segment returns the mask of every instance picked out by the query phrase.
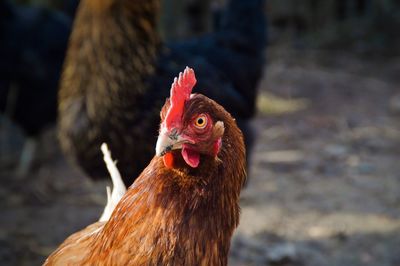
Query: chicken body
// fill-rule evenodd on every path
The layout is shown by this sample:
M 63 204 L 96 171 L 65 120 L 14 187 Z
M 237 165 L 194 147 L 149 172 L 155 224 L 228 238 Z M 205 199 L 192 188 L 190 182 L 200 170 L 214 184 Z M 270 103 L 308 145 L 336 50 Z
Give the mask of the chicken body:
M 46 260 L 45 265 L 226 265 L 232 233 L 239 223 L 239 209 L 238 202 L 241 188 L 245 180 L 245 148 L 242 134 L 231 115 L 221 106 L 203 95 L 193 94 L 185 102 L 183 112 L 177 116 L 183 122 L 175 123 L 170 127 L 163 127 L 167 122 L 166 118 L 172 105 L 167 101 L 161 114 L 162 124 L 157 149 L 157 154 L 119 202 L 109 220 L 103 223 L 98 222 L 72 235 Z M 198 127 L 194 133 L 189 129 L 196 125 L 192 118 L 200 116 L 204 123 L 205 116 L 209 118 L 207 126 Z M 184 149 L 190 149 L 189 156 L 199 159 L 197 167 L 188 165 L 188 158 L 184 156 Z M 164 153 L 173 157 L 173 164 L 167 166 Z M 172 135 L 177 137 L 175 144 L 168 145 L 173 140 Z M 164 146 L 163 141 L 167 141 L 168 146 Z M 169 134 L 166 140 L 163 134 Z M 197 153 L 199 157 L 192 155 Z
M 168 94 L 168 86 L 174 75 L 186 65 L 192 65 L 196 70 L 200 85 L 198 91 L 217 101 L 235 116 L 246 137 L 246 141 L 251 139 L 247 126 L 247 120 L 253 115 L 257 83 L 260 78 L 264 61 L 263 50 L 265 43 L 265 23 L 263 13 L 264 0 L 232 0 L 226 10 L 222 24 L 219 30 L 209 35 L 187 42 L 163 44 L 160 40 L 157 27 L 159 0 L 140 1 L 136 0 L 100 0 L 82 0 L 79 8 L 70 42 L 59 94 L 59 136 L 64 152 L 92 178 L 107 178 L 108 174 L 101 159 L 99 148 L 102 142 L 108 143 L 112 153 L 118 161 L 118 165 L 125 183 L 129 186 L 152 158 L 158 127 L 158 112 Z

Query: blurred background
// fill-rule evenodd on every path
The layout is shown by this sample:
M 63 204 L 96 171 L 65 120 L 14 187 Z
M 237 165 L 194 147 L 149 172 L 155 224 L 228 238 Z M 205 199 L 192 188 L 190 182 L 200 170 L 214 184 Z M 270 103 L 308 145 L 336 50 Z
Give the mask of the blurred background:
M 400 10 L 400 2 L 393 0 L 302 0 L 268 0 L 265 12 L 268 28 L 267 62 L 263 77 L 258 86 L 257 113 L 252 121 L 256 136 L 250 162 L 249 181 L 242 193 L 242 217 L 231 246 L 230 265 L 355 265 L 400 266 Z M 95 182 L 87 178 L 76 168 L 67 163 L 59 147 L 55 131 L 58 81 L 78 0 L 20 0 L 0 2 L 0 204 L 1 208 L 0 231 L 0 265 L 38 265 L 70 234 L 97 220 L 106 202 L 105 181 Z M 225 0 L 163 0 L 159 31 L 164 40 L 182 40 L 212 31 L 219 22 Z

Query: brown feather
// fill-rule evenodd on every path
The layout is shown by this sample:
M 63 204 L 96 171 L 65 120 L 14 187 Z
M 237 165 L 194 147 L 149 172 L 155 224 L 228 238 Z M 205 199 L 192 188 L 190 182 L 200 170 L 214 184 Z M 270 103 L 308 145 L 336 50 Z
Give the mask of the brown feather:
M 135 178 L 151 160 L 154 149 L 152 145 L 156 137 L 158 119 L 157 114 L 164 98 L 152 99 L 152 106 L 143 104 L 148 97 L 148 86 L 145 82 L 146 78 L 153 75 L 156 56 L 160 43 L 159 37 L 156 29 L 159 0 L 147 0 L 143 2 L 136 0 L 123 1 L 111 0 L 81 0 L 71 36 L 60 85 L 59 98 L 59 139 L 64 152 L 92 178 L 108 178 L 108 174 L 104 165 L 99 147 L 104 142 L 108 143 L 112 154 L 118 159 L 120 171 L 126 184 L 130 185 Z M 146 110 L 140 110 L 140 106 L 146 106 Z M 135 147 L 127 150 L 126 147 Z

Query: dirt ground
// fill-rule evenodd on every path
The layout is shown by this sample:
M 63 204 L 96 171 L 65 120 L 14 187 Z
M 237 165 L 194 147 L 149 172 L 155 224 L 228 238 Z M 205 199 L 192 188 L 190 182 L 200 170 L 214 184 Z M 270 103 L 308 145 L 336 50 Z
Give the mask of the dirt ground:
M 242 211 L 241 222 L 232 242 L 230 265 L 265 265 L 340 266 L 353 265 L 400 266 L 400 58 L 369 59 L 357 57 L 345 52 L 313 51 L 288 51 L 269 49 L 269 62 L 264 80 L 260 83 L 259 112 L 253 123 L 258 137 L 253 150 L 248 184 L 243 191 L 241 202 Z M 17 176 L 12 172 L 22 144 L 22 136 L 2 117 L 1 131 L 0 200 L 1 213 L 0 226 L 0 265 L 40 265 L 51 251 L 70 234 L 98 219 L 106 200 L 105 182 L 92 183 L 64 160 L 57 146 L 54 130 L 50 130 L 42 137 L 34 170 L 27 176 Z

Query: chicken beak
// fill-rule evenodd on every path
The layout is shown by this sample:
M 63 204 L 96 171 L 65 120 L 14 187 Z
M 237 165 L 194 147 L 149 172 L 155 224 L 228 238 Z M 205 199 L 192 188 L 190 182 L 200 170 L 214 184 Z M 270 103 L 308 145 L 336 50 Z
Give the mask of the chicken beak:
M 166 154 L 168 152 L 173 151 L 171 150 L 181 149 L 183 144 L 186 143 L 191 143 L 180 135 L 176 129 L 173 129 L 168 132 L 165 128 L 161 129 L 161 130 L 157 140 L 156 149 L 156 155 L 158 156 L 162 156 Z

